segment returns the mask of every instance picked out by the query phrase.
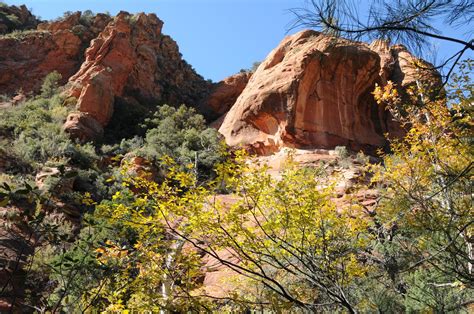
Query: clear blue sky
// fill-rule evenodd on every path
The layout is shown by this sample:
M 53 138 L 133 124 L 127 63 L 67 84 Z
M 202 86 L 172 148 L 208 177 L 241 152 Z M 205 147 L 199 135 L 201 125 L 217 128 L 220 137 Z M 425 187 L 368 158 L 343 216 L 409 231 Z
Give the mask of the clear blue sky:
M 233 74 L 244 68 L 250 68 L 255 61 L 261 61 L 287 34 L 288 26 L 293 17 L 287 9 L 303 6 L 304 0 L 128 0 L 83 0 L 79 1 L 65 0 L 5 0 L 9 4 L 25 4 L 37 15 L 44 19 L 53 19 L 61 15 L 66 11 L 83 11 L 89 9 L 96 13 L 108 11 L 113 15 L 122 10 L 134 13 L 139 12 L 156 13 L 159 18 L 164 21 L 164 32 L 176 40 L 185 59 L 204 77 L 216 81 Z M 450 44 L 441 43 L 439 56 L 442 57 L 455 52 L 458 47 Z

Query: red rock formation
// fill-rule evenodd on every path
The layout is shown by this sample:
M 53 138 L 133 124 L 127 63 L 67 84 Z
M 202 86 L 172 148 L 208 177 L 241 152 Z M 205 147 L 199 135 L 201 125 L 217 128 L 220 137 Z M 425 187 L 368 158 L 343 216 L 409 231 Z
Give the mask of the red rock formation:
M 114 20 L 105 14 L 85 15 L 78 12 L 56 21 L 39 24 L 36 30 L 23 33 L 8 34 L 0 38 L 0 93 L 12 95 L 21 89 L 24 93 L 37 92 L 45 76 L 54 71 L 58 71 L 62 76 L 62 84 L 69 82 L 67 94 L 76 98 L 79 111 L 88 115 L 73 114 L 67 120 L 65 130 L 74 136 L 83 140 L 97 139 L 103 133 L 96 126 L 106 127 L 112 116 L 114 104 L 117 97 L 132 105 L 137 103 L 153 105 L 161 103 L 197 105 L 208 93 L 211 85 L 198 75 L 182 58 L 177 45 L 170 37 L 161 33 L 163 22 L 153 14 L 140 14 L 133 16 L 122 11 Z
M 74 112 L 69 114 L 62 128 L 68 133 L 69 133 L 71 138 L 78 139 L 81 141 L 93 140 L 102 138 L 103 133 L 103 129 L 99 122 L 93 118 L 87 113 L 78 112 Z
M 103 28 L 110 18 L 105 15 L 97 15 L 90 25 L 86 26 L 81 24 L 81 13 L 78 12 L 60 21 L 39 24 L 37 29 L 28 32 L 8 34 L 0 37 L 0 49 L 1 53 L 0 64 L 0 94 L 12 94 L 21 89 L 25 92 L 38 91 L 45 76 L 54 71 L 58 71 L 62 76 L 64 84 L 77 70 L 83 61 L 83 50 L 88 44 L 91 38 L 95 37 Z
M 161 33 L 163 22 L 153 14 L 139 14 L 133 17 L 127 13 L 121 12 L 92 42 L 86 53 L 86 59 L 77 73 L 69 79 L 68 95 L 78 98 L 77 106 L 80 111 L 85 113 L 105 127 L 112 117 L 114 104 L 116 97 L 131 98 L 142 102 L 159 103 L 167 102 L 173 104 L 185 103 L 189 105 L 195 105 L 207 92 L 209 84 L 196 74 L 188 64 L 182 60 L 176 43 L 168 37 Z
M 314 31 L 302 31 L 283 40 L 277 48 L 273 50 L 254 74 L 234 105 L 228 113 L 219 130 L 225 137 L 229 145 L 241 144 L 254 147 L 258 153 L 266 153 L 277 150 L 282 146 L 297 147 L 315 147 L 330 148 L 339 145 L 348 146 L 355 150 L 385 146 L 384 132 L 400 132 L 399 128 L 392 120 L 389 113 L 375 103 L 372 93 L 376 83 L 383 86 L 389 79 L 403 87 L 414 80 L 421 70 L 414 70 L 411 61 L 416 59 L 402 46 L 389 47 L 380 42 L 371 46 L 361 43 L 330 37 Z M 433 71 L 421 71 L 430 75 Z
M 248 82 L 251 77 L 252 73 L 248 72 L 241 72 L 226 78 L 218 83 L 213 87 L 211 92 L 205 101 L 205 105 L 211 110 L 214 115 L 220 116 L 228 112 L 246 86 Z

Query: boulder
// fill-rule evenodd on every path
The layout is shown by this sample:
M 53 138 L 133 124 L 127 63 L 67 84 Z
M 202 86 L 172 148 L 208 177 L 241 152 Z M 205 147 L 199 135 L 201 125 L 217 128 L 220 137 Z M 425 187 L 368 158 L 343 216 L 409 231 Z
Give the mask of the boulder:
M 17 95 L 12 98 L 12 105 L 16 106 L 26 101 L 27 98 L 26 95 L 21 92 L 20 91 Z
M 35 183 L 39 190 L 47 190 L 47 182 L 49 178 L 55 178 L 54 192 L 60 195 L 69 193 L 73 191 L 75 176 L 70 176 L 72 169 L 68 167 L 62 171 L 57 167 L 44 167 L 40 172 L 36 174 Z
M 163 176 L 158 167 L 148 160 L 140 156 L 135 156 L 132 152 L 123 157 L 121 162 L 121 166 L 124 167 L 129 175 L 136 176 L 149 181 L 159 181 Z
M 78 112 L 74 112 L 69 114 L 63 126 L 64 131 L 70 134 L 71 138 L 77 139 L 84 142 L 88 140 L 93 140 L 100 139 L 103 135 L 103 129 L 100 123 L 87 113 Z

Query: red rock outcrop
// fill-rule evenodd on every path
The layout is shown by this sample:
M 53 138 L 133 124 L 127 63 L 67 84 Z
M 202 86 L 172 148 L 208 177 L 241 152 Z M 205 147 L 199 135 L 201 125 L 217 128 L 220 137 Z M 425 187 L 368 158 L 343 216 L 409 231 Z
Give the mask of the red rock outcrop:
M 103 129 L 99 122 L 93 118 L 87 113 L 79 112 L 74 112 L 69 114 L 62 128 L 69 133 L 72 138 L 78 139 L 81 141 L 93 140 L 102 138 L 103 133 Z
M 62 76 L 62 83 L 66 82 L 79 68 L 83 60 L 83 51 L 88 45 L 90 40 L 98 34 L 111 18 L 103 14 L 99 14 L 91 21 L 81 21 L 81 13 L 77 12 L 62 20 L 39 24 L 37 29 L 21 33 L 14 33 L 0 36 L 0 49 L 1 53 L 0 64 L 0 94 L 13 94 L 20 90 L 27 92 L 38 91 L 45 76 L 54 71 L 58 71 Z
M 77 107 L 81 112 L 85 113 L 105 127 L 112 117 L 115 99 L 119 97 L 133 98 L 138 101 L 158 104 L 165 102 L 176 104 L 183 103 L 194 106 L 207 92 L 209 84 L 201 77 L 182 59 L 176 44 L 171 38 L 161 33 L 163 22 L 153 14 L 140 14 L 132 16 L 122 11 L 92 42 L 86 53 L 86 59 L 77 73 L 69 79 L 67 95 L 78 98 Z
M 390 47 L 382 42 L 371 45 L 330 37 L 317 32 L 308 30 L 287 37 L 269 55 L 253 75 L 244 90 L 226 116 L 219 130 L 225 137 L 229 145 L 243 145 L 252 147 L 258 152 L 262 154 L 277 150 L 281 147 L 312 147 L 331 148 L 341 144 L 355 150 L 364 149 L 368 150 L 386 145 L 385 132 L 400 134 L 400 129 L 385 109 L 377 105 L 372 94 L 376 83 L 383 86 L 390 79 L 403 88 L 423 74 L 433 77 L 433 70 L 416 69 L 412 62 L 416 59 L 402 46 Z
M 26 93 L 37 92 L 45 76 L 55 70 L 62 75 L 62 84 L 70 81 L 65 94 L 77 98 L 77 109 L 84 114 L 73 113 L 67 120 L 64 129 L 74 137 L 84 140 L 92 140 L 101 136 L 102 128 L 107 125 L 112 116 L 115 100 L 119 98 L 132 106 L 136 104 L 148 104 L 150 107 L 160 103 L 198 105 L 209 92 L 211 85 L 200 76 L 183 60 L 176 43 L 168 36 L 161 34 L 163 23 L 153 14 L 145 14 L 131 15 L 122 11 L 115 19 L 103 14 L 95 15 L 77 12 L 55 21 L 40 23 L 36 29 L 27 32 L 6 34 L 0 37 L 0 93 L 12 96 L 19 91 Z
M 228 77 L 214 85 L 209 95 L 205 101 L 205 105 L 207 106 L 208 110 L 211 110 L 213 115 L 221 116 L 222 115 L 229 111 L 232 106 L 245 88 L 247 84 L 251 77 L 252 73 L 250 72 L 241 72 L 234 75 Z

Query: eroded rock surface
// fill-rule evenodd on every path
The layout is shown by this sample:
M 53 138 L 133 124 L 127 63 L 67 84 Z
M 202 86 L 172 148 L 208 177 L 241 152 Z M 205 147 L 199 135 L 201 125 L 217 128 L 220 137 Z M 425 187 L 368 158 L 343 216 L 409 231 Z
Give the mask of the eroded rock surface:
M 157 18 L 155 14 L 140 14 L 133 16 L 122 11 L 92 42 L 85 54 L 86 58 L 78 72 L 70 78 L 68 95 L 78 99 L 77 106 L 80 112 L 84 112 L 104 127 L 108 124 L 113 114 L 114 102 L 117 97 L 130 97 L 142 103 L 163 103 L 196 105 L 207 92 L 210 85 L 201 77 L 182 59 L 176 44 L 170 37 L 161 33 L 163 22 Z
M 370 46 L 366 44 L 330 37 L 314 31 L 307 30 L 285 38 L 277 48 L 273 50 L 256 71 L 235 103 L 226 116 L 219 130 L 225 137 L 229 145 L 242 145 L 253 148 L 257 153 L 264 154 L 277 150 L 282 147 L 308 147 L 331 148 L 340 145 L 347 146 L 354 150 L 368 150 L 386 145 L 385 133 L 401 134 L 401 130 L 387 111 L 376 103 L 372 94 L 376 84 L 385 85 L 389 79 L 394 81 L 401 89 L 405 88 L 416 80 L 437 75 L 431 69 L 424 70 L 414 65 L 415 58 L 402 46 L 389 47 L 385 42 L 378 42 Z
M 93 140 L 100 139 L 103 134 L 103 129 L 99 122 L 93 118 L 87 113 L 79 112 L 74 112 L 69 114 L 62 128 L 72 137 L 70 138 L 78 139 L 81 141 Z
M 218 117 L 228 112 L 242 92 L 245 88 L 253 73 L 247 72 L 241 72 L 234 75 L 228 77 L 214 85 L 209 96 L 206 98 L 204 106 L 211 112 L 208 114 Z
M 13 33 L 0 37 L 0 94 L 13 95 L 19 91 L 26 94 L 38 91 L 45 76 L 55 70 L 62 75 L 62 84 L 67 83 L 65 95 L 77 98 L 77 108 L 82 115 L 75 112 L 68 117 L 64 129 L 74 137 L 85 141 L 100 138 L 104 128 L 111 120 L 114 110 L 114 104 L 118 98 L 133 106 L 137 104 L 153 107 L 159 104 L 167 103 L 173 105 L 185 104 L 196 107 L 208 94 L 212 85 L 200 76 L 183 60 L 176 43 L 168 36 L 162 34 L 163 22 L 157 18 L 155 14 L 143 14 L 131 15 L 122 11 L 114 18 L 104 14 L 88 15 L 77 12 L 57 21 L 40 23 L 36 29 L 23 33 Z M 236 94 L 230 103 L 235 102 Z M 231 106 L 227 104 L 226 111 Z
M 38 25 L 36 29 L 25 32 L 7 34 L 0 37 L 0 93 L 12 95 L 20 90 L 26 93 L 38 91 L 45 76 L 54 71 L 60 72 L 63 84 L 78 70 L 84 59 L 84 50 L 89 44 L 90 40 L 96 36 L 110 19 L 107 15 L 101 14 L 96 15 L 91 21 L 81 21 L 81 13 L 77 12 L 62 20 L 42 23 Z

